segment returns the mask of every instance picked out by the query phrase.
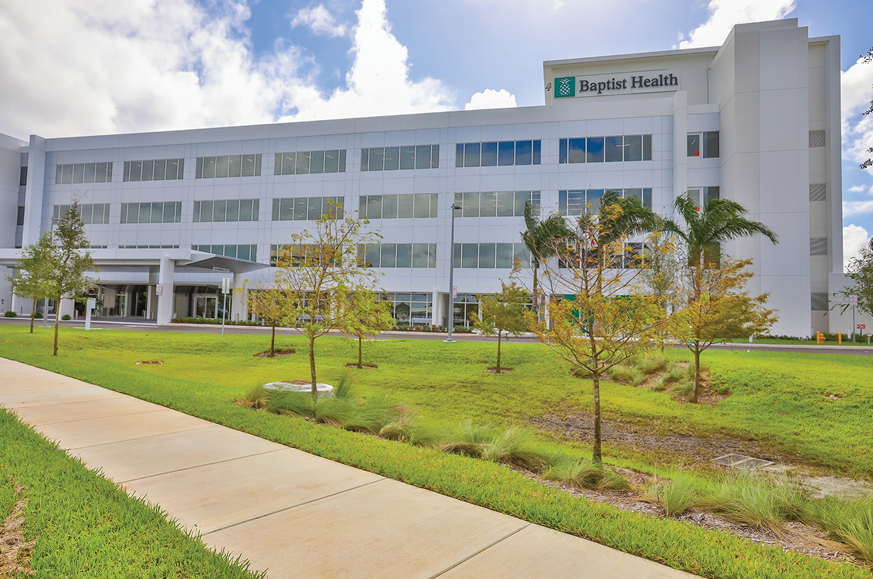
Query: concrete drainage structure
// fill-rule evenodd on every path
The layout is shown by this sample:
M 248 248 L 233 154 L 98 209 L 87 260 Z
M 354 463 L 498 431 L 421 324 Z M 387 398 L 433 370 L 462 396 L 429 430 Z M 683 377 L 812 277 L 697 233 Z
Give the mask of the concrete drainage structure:
M 289 382 L 291 381 L 278 381 L 265 384 L 264 388 L 269 390 L 287 392 L 297 392 L 307 394 L 311 394 L 311 383 L 299 381 Z M 317 383 L 317 398 L 331 398 L 334 394 L 334 390 L 333 386 L 323 383 Z

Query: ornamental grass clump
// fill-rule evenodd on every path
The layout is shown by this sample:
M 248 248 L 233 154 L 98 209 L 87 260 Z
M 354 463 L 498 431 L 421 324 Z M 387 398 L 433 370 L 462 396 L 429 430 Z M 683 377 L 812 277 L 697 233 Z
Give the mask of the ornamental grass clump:
M 543 474 L 544 478 L 561 482 L 579 488 L 601 490 L 625 490 L 629 488 L 628 483 L 617 473 L 587 459 L 567 456 L 563 456 L 557 459 Z
M 705 499 L 701 500 L 700 506 L 704 509 L 740 523 L 766 529 L 778 534 L 782 534 L 785 521 L 801 521 L 810 501 L 810 492 L 786 477 L 776 478 L 758 474 L 741 474 L 736 476 L 726 478 L 716 485 Z
M 678 473 L 671 479 L 658 479 L 647 488 L 645 496 L 649 500 L 655 501 L 662 505 L 667 516 L 673 517 L 683 513 L 700 501 L 700 494 L 699 490 L 690 477 Z
M 508 463 L 531 470 L 537 470 L 546 463 L 545 453 L 535 444 L 533 433 L 529 430 L 514 426 L 506 429 L 502 434 L 498 434 L 489 441 L 483 444 L 480 457 L 491 462 Z
M 830 537 L 846 544 L 869 563 L 873 563 L 873 496 L 840 498 L 832 497 L 817 501 L 811 501 L 807 506 L 804 515 L 805 521 L 814 523 L 827 531 Z
M 668 366 L 669 362 L 664 356 L 645 356 L 637 360 L 635 364 L 635 368 L 647 376 L 664 371 Z

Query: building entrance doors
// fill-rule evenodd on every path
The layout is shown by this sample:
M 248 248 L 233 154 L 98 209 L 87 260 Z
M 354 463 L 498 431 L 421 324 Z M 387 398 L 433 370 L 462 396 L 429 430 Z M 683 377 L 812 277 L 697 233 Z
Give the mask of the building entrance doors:
M 195 295 L 195 308 L 194 317 L 201 318 L 213 319 L 217 318 L 219 314 L 218 303 L 218 299 L 216 295 Z

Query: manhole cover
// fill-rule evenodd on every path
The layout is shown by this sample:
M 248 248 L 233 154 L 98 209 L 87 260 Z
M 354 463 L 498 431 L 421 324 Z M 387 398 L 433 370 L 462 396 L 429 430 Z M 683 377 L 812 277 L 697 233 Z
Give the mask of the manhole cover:
M 729 454 L 715 459 L 712 462 L 733 468 L 753 469 L 771 465 L 774 462 L 738 454 Z

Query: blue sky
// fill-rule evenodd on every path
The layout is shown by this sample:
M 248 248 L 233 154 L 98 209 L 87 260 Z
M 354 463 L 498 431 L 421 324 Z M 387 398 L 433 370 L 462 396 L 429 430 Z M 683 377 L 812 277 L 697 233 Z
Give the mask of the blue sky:
M 542 60 L 720 45 L 733 23 L 789 17 L 810 28 L 811 36 L 839 34 L 842 42 L 844 247 L 849 254 L 873 233 L 873 174 L 857 169 L 864 150 L 873 146 L 873 120 L 860 114 L 873 98 L 873 65 L 856 64 L 859 55 L 873 47 L 873 2 L 867 0 L 332 0 L 32 0 L 7 4 L 0 16 L 0 68 L 5 74 L 0 89 L 0 132 L 21 138 L 172 129 L 484 107 L 542 105 Z

